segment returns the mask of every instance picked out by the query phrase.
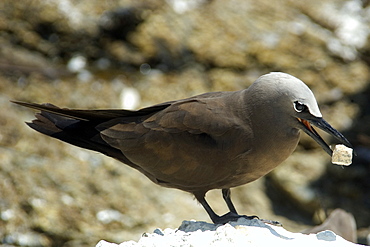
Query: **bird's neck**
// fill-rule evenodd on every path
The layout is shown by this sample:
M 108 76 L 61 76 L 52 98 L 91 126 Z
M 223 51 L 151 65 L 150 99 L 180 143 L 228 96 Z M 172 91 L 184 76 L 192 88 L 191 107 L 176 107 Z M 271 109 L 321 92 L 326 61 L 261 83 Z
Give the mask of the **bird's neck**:
M 262 173 L 267 173 L 288 158 L 295 149 L 299 140 L 299 130 L 292 127 L 290 121 L 294 120 L 289 116 L 284 116 L 284 112 L 279 112 L 276 107 L 272 107 L 278 102 L 273 102 L 273 100 L 259 100 L 262 98 L 252 98 L 248 103 L 248 118 L 250 122 L 251 129 L 253 129 L 254 146 L 252 151 L 253 155 L 251 155 L 255 161 L 261 164 L 255 164 L 260 167 L 264 167 Z

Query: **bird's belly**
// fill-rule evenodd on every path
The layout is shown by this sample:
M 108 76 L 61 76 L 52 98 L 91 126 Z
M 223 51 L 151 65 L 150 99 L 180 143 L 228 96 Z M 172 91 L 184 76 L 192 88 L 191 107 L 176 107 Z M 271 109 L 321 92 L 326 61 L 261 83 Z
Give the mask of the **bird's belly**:
M 221 159 L 222 153 L 220 151 L 220 157 L 216 163 L 214 157 L 208 157 L 205 155 L 198 159 L 194 157 L 190 160 L 173 160 L 167 163 L 163 161 L 159 163 L 151 162 L 151 164 L 157 164 L 150 167 L 146 166 L 144 171 L 141 171 L 154 182 L 162 186 L 176 188 L 189 192 L 202 190 L 206 191 L 214 189 L 229 188 L 239 186 L 253 181 L 265 175 L 281 163 L 268 159 L 263 159 L 263 162 L 252 162 L 248 156 L 249 152 L 238 156 L 237 159 L 230 160 L 228 159 Z M 212 159 L 212 162 L 207 161 Z M 148 160 L 144 162 L 147 164 Z
M 243 149 L 247 151 L 240 151 L 231 153 L 229 149 L 212 150 L 214 152 L 206 152 L 200 149 L 193 149 L 186 152 L 180 152 L 175 150 L 167 151 L 163 153 L 148 152 L 143 152 L 138 156 L 136 152 L 131 154 L 128 152 L 124 153 L 131 161 L 139 166 L 142 172 L 154 182 L 163 186 L 176 188 L 187 191 L 195 191 L 200 189 L 205 191 L 213 189 L 236 187 L 253 181 L 265 175 L 285 160 L 294 150 L 298 142 L 298 138 L 292 138 L 285 142 L 285 147 L 282 149 L 280 145 L 270 144 L 263 148 Z

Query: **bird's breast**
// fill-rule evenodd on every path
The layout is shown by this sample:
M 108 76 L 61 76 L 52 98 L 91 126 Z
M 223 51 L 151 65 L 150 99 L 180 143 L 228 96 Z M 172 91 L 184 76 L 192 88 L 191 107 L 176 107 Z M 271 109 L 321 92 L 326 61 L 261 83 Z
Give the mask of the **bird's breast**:
M 295 129 L 290 129 L 292 130 L 272 133 L 269 135 L 264 134 L 264 135 L 259 136 L 258 133 L 254 136 L 254 142 L 255 144 L 249 152 L 243 155 L 244 161 L 245 162 L 244 171 L 242 168 L 241 174 L 245 175 L 247 180 L 252 179 L 254 180 L 265 175 L 275 168 L 279 165 L 290 156 L 297 146 L 299 139 L 299 131 Z

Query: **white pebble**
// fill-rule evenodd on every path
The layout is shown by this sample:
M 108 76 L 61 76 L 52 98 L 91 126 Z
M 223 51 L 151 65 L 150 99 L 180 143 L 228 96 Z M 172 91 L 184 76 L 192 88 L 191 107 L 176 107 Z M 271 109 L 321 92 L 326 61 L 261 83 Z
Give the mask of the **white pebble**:
M 76 56 L 74 56 L 74 57 L 70 59 L 67 65 L 68 70 L 72 72 L 78 72 L 85 68 L 87 62 L 86 58 L 80 55 Z
M 122 108 L 129 110 L 133 110 L 137 108 L 140 104 L 141 99 L 140 94 L 135 88 L 129 87 L 124 87 L 120 95 L 121 104 Z
M 337 240 L 336 239 L 336 237 L 335 233 L 329 230 L 324 230 L 326 231 L 318 232 L 316 236 L 318 240 L 333 241 Z

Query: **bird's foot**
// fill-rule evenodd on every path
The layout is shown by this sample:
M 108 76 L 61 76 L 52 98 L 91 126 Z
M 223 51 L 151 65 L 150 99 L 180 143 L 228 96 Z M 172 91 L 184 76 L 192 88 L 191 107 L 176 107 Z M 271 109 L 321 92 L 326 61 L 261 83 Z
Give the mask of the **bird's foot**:
M 248 220 L 257 219 L 264 223 L 278 226 L 282 226 L 282 224 L 281 223 L 277 221 L 261 219 L 257 216 L 253 215 L 254 216 L 241 215 L 231 212 L 229 212 L 224 215 L 220 216 L 217 218 L 213 220 L 214 224 L 225 224 L 233 221 L 237 221 L 239 218 L 243 218 Z
M 259 217 L 258 216 L 254 216 L 240 215 L 233 212 L 229 212 L 224 215 L 220 216 L 217 217 L 219 218 L 213 219 L 213 222 L 216 224 L 225 224 L 232 221 L 236 221 L 240 218 L 244 218 L 250 220 L 255 219 L 259 219 Z

